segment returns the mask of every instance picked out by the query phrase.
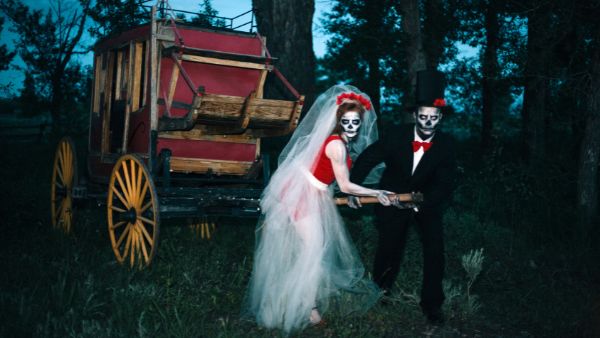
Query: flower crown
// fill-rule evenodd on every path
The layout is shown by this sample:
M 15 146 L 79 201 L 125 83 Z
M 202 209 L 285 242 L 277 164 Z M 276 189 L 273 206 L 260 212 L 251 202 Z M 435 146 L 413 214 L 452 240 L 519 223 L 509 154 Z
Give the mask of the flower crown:
M 370 110 L 371 108 L 371 102 L 366 98 L 361 95 L 351 92 L 347 92 L 349 93 L 344 93 L 337 96 L 336 104 L 339 105 L 345 100 L 349 100 L 356 101 L 363 105 L 366 110 Z

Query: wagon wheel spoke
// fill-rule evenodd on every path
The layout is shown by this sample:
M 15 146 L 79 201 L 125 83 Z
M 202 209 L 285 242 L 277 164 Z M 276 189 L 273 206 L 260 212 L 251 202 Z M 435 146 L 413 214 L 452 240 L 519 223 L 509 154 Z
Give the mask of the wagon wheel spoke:
M 158 200 L 156 190 L 149 171 L 143 162 L 134 155 L 123 155 L 115 165 L 110 179 L 107 203 L 109 234 L 114 253 L 120 263 L 127 261 L 131 267 L 149 265 L 154 257 L 158 235 L 159 218 L 158 211 Z M 123 229 L 125 222 L 127 226 Z
M 113 186 L 112 185 L 111 189 L 115 194 L 120 201 L 122 202 L 125 207 L 128 207 L 128 202 L 126 200 L 117 189 Z
M 117 223 L 116 223 L 110 227 L 112 228 L 110 229 L 114 229 L 118 228 L 124 224 L 128 223 L 125 221 L 121 221 Z
M 63 183 L 65 182 L 64 176 L 60 167 L 58 167 L 57 169 L 57 173 L 59 180 L 60 178 L 60 183 L 57 180 L 57 184 Z M 64 185 L 61 184 L 61 188 L 62 186 L 64 189 Z M 61 165 L 62 165 L 62 160 L 61 163 L 60 161 Z
M 216 230 L 216 219 L 211 217 L 205 216 L 198 219 L 197 222 L 192 223 L 188 224 L 194 235 L 202 239 L 210 240 L 214 234 Z
M 150 245 L 152 245 L 153 244 L 153 240 L 146 228 L 143 224 L 142 222 L 138 222 L 140 223 L 139 227 L 142 233 Z
M 143 202 L 144 195 L 140 193 L 141 185 L 143 176 L 143 172 L 141 167 L 139 167 L 137 174 L 137 180 L 135 186 L 135 190 L 134 192 L 137 197 L 138 195 L 138 203 L 136 204 L 136 208 L 138 208 L 140 207 L 142 202 Z M 146 185 L 147 184 L 143 185 L 146 186 Z
M 144 224 L 138 224 L 138 230 L 139 228 L 143 236 L 139 236 L 139 244 L 142 250 L 143 258 L 144 256 L 144 261 L 147 262 L 149 261 L 149 257 L 148 253 L 144 239 L 144 236 L 149 236 L 143 225 Z M 153 241 L 149 240 L 151 244 L 152 242 Z
M 62 202 L 57 204 L 57 208 L 55 212 L 55 216 L 56 215 L 53 220 L 55 222 L 59 221 L 61 216 L 62 216 L 63 212 L 63 205 L 64 205 L 63 201 L 59 201 Z
M 52 223 L 55 228 L 60 228 L 63 232 L 68 233 L 71 231 L 73 222 L 73 201 L 72 190 L 77 180 L 77 162 L 74 144 L 70 138 L 66 137 L 60 140 L 56 150 L 52 172 L 51 195 L 51 217 Z
M 152 206 L 152 201 L 149 201 L 148 203 L 143 206 L 140 210 L 140 214 L 141 213 L 143 214 L 146 210 Z
M 131 230 L 131 226 L 129 223 L 121 235 L 118 241 L 116 242 L 116 246 L 119 247 L 120 247 L 121 243 L 122 243 L 123 239 L 127 238 L 128 235 L 130 230 Z M 116 228 L 116 226 L 113 227 Z
M 146 195 L 149 187 L 149 183 L 146 181 L 139 196 L 140 196 L 140 204 L 146 199 Z M 145 205 L 140 212 L 141 213 L 145 212 L 146 209 L 147 211 L 146 205 Z M 153 201 L 151 198 L 150 201 L 146 204 L 151 206 L 153 202 Z
M 152 224 L 150 225 L 155 225 L 155 222 L 147 218 L 140 215 L 139 217 L 138 215 L 139 219 L 140 219 L 145 223 Z
M 124 178 L 125 176 L 126 190 L 127 194 L 130 201 L 130 206 L 134 206 L 134 198 L 135 198 L 132 191 L 131 180 L 126 162 L 124 165 L 122 166 L 123 170 Z
M 120 184 L 121 190 L 122 188 L 125 196 L 124 199 L 128 201 L 126 203 L 125 201 L 125 206 L 128 207 L 130 207 L 130 202 L 131 198 L 126 189 L 122 179 L 121 176 L 118 171 L 115 174 L 116 178 Z M 114 188 L 116 191 L 116 187 L 112 186 L 111 188 Z
M 126 212 L 127 211 L 121 208 L 115 207 L 114 205 L 110 207 L 113 211 L 116 211 L 122 213 Z
M 129 252 L 131 245 L 132 237 L 131 232 L 132 234 L 132 226 L 130 226 L 127 234 L 126 237 L 125 248 L 124 246 L 122 258 L 125 259 L 127 256 Z
M 135 230 L 135 226 L 136 225 L 132 226 L 132 230 L 130 232 L 130 240 L 131 244 L 130 249 L 130 267 L 134 266 L 136 255 L 135 257 L 136 250 L 137 238 L 137 234 Z

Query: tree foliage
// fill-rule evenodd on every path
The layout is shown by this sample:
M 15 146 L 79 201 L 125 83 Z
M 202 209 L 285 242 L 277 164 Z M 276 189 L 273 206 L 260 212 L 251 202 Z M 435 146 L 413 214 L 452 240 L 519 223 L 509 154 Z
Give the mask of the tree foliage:
M 225 27 L 225 21 L 221 18 L 218 17 L 218 11 L 213 8 L 210 0 L 205 0 L 200 4 L 200 8 L 197 15 L 190 20 L 194 24 L 206 27 Z
M 88 29 L 90 34 L 94 37 L 100 38 L 116 34 L 148 20 L 150 16 L 148 9 L 144 9 L 144 7 L 140 6 L 137 0 L 96 0 L 94 5 L 89 7 L 87 11 L 88 15 L 95 23 Z
M 54 122 L 58 121 L 60 116 L 63 112 L 63 105 L 66 100 L 63 95 L 73 83 L 67 80 L 65 74 L 77 67 L 72 56 L 85 52 L 77 49 L 84 30 L 86 19 L 86 9 L 89 4 L 86 0 L 82 2 L 82 8 L 64 0 L 54 0 L 46 13 L 40 10 L 32 10 L 18 0 L 7 0 L 0 3 L 0 9 L 12 23 L 10 30 L 18 34 L 16 49 L 24 63 L 24 69 L 35 81 L 35 91 L 41 101 L 47 102 Z
M 0 71 L 7 70 L 11 61 L 16 53 L 13 51 L 9 51 L 7 46 L 5 44 L 1 44 L 3 45 L 0 45 Z M 0 33 L 3 30 L 4 18 L 0 16 Z
M 407 0 L 402 2 L 377 0 L 336 0 L 322 24 L 326 33 L 331 35 L 325 56 L 319 62 L 319 78 L 323 88 L 339 81 L 355 84 L 375 98 L 381 88 L 381 110 L 384 123 L 400 120 L 402 106 L 410 102 L 414 85 L 411 81 L 411 67 L 440 69 L 446 73 L 448 81 L 447 97 L 456 114 L 444 122 L 461 139 L 475 139 L 486 151 L 477 153 L 472 159 L 482 160 L 496 151 L 510 153 L 513 161 L 522 161 L 529 164 L 518 168 L 536 173 L 529 188 L 553 186 L 542 183 L 560 169 L 552 166 L 564 166 L 568 163 L 578 164 L 579 168 L 570 165 L 568 172 L 577 176 L 578 184 L 567 187 L 585 211 L 587 223 L 598 218 L 598 167 L 600 159 L 600 142 L 597 130 L 599 107 L 596 51 L 600 48 L 599 31 L 600 1 L 536 0 L 506 2 L 497 0 Z M 371 51 L 378 62 L 369 61 Z

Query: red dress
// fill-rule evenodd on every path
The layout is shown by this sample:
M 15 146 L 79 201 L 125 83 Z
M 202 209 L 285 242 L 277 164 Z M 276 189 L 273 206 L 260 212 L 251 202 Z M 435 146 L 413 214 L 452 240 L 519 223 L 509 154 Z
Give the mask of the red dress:
M 328 185 L 332 183 L 335 179 L 335 177 L 332 166 L 331 160 L 326 154 L 325 149 L 329 143 L 334 140 L 344 140 L 338 135 L 330 135 L 325 141 L 320 151 L 317 159 L 316 164 L 313 168 L 312 173 L 319 181 Z M 352 165 L 352 160 L 350 156 L 346 156 L 346 162 L 349 170 Z

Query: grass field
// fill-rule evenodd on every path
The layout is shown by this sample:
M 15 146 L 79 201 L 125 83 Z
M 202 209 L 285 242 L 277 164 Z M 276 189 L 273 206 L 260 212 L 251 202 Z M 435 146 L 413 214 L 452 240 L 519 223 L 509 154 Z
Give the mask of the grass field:
M 49 189 L 54 142 L 41 144 L 2 144 L 0 176 L 2 180 L 0 255 L 0 337 L 279 337 L 281 332 L 257 327 L 253 322 L 240 319 L 240 308 L 251 268 L 254 242 L 254 220 L 220 219 L 212 240 L 200 240 L 186 227 L 173 221 L 162 228 L 158 252 L 151 267 L 140 272 L 117 264 L 110 247 L 104 209 L 88 202 L 78 213 L 73 233 L 67 236 L 51 227 L 49 213 Z M 427 326 L 418 308 L 421 267 L 420 246 L 416 234 L 412 232 L 391 305 L 377 305 L 363 316 L 350 318 L 329 315 L 326 326 L 309 328 L 296 335 L 302 337 L 549 337 L 600 336 L 600 284 L 597 247 L 575 235 L 555 236 L 545 233 L 535 234 L 514 205 L 496 205 L 490 210 L 489 198 L 498 192 L 489 187 L 465 184 L 457 192 L 457 201 L 446 213 L 446 248 L 447 256 L 445 313 L 448 319 L 444 327 Z M 343 210 L 347 225 L 369 271 L 376 242 L 370 209 L 366 208 L 359 212 Z M 463 256 L 483 248 L 482 270 L 479 274 L 475 263 L 463 265 Z M 557 218 L 548 228 L 572 226 Z

